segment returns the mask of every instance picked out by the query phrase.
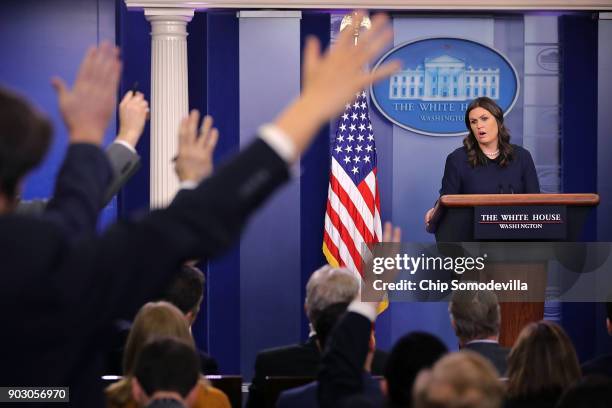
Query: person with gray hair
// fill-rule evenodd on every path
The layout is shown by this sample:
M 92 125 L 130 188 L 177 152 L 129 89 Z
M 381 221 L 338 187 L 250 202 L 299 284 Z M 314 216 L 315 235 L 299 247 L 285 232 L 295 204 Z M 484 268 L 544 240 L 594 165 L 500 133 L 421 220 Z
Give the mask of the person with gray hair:
M 306 294 L 304 309 L 310 323 L 310 333 L 308 338 L 304 343 L 278 347 L 260 351 L 256 357 L 254 377 L 249 388 L 249 397 L 247 403 L 247 408 L 266 407 L 263 392 L 265 378 L 270 376 L 289 377 L 316 377 L 320 363 L 322 351 L 317 344 L 316 333 L 314 329 L 317 319 L 323 310 L 332 305 L 342 303 L 348 304 L 358 295 L 360 288 L 360 281 L 349 269 L 333 267 L 329 265 L 325 265 L 312 273 L 306 285 Z M 380 350 L 375 350 L 372 365 L 372 376 L 383 376 L 387 353 Z
M 312 273 L 306 285 L 306 296 L 304 306 L 305 312 L 309 320 L 312 332 L 315 323 L 320 313 L 329 306 L 336 303 L 349 303 L 358 294 L 360 282 L 357 278 L 351 271 L 346 268 L 336 268 L 327 264 Z
M 473 351 L 488 359 L 496 368 L 500 376 L 504 376 L 507 370 L 507 358 L 510 350 L 499 344 L 499 333 L 501 318 L 500 308 L 497 297 L 494 292 L 485 290 L 465 290 L 453 292 L 449 306 L 449 312 L 452 326 L 459 341 L 460 348 Z

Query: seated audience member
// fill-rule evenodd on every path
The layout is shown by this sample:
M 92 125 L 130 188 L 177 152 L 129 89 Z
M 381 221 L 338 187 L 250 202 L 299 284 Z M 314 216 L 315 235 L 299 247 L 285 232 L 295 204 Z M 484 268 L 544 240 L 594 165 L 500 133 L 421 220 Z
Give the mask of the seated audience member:
M 321 349 L 317 344 L 317 336 L 316 329 L 312 330 L 317 324 L 318 317 L 326 307 L 338 303 L 348 303 L 359 293 L 359 281 L 351 271 L 345 268 L 334 268 L 326 264 L 311 275 L 306 286 L 306 296 L 304 306 L 305 312 L 309 320 L 311 328 L 311 334 L 305 343 L 264 350 L 258 353 L 255 363 L 255 373 L 249 391 L 249 398 L 246 407 L 253 408 L 263 407 L 263 382 L 266 376 L 286 376 L 315 377 L 319 368 L 321 356 Z M 372 375 L 382 375 L 386 358 L 386 353 L 376 350 L 372 367 Z
M 612 354 L 605 354 L 587 362 L 582 365 L 582 372 L 584 376 L 593 375 L 602 375 L 607 377 L 612 378 Z M 607 331 L 610 336 L 612 336 L 612 302 L 606 302 L 606 308 L 607 314 L 606 323 Z
M 449 312 L 452 326 L 458 339 L 460 348 L 473 351 L 488 359 L 496 368 L 500 376 L 504 376 L 507 370 L 507 358 L 510 350 L 498 344 L 501 315 L 497 297 L 494 292 L 485 290 L 467 291 L 454 291 L 449 304 Z
M 384 292 L 374 290 L 373 280 L 378 279 L 384 279 L 392 282 L 397 272 L 391 269 L 384 277 L 377 276 L 373 279 L 373 273 L 366 273 L 360 294 L 352 300 L 346 312 L 337 323 L 328 339 L 317 378 L 319 406 L 323 408 L 332 408 L 343 407 L 350 403 L 358 404 L 362 406 L 380 406 L 381 404 L 365 392 L 365 386 L 363 370 L 371 345 L 372 324 L 376 320 L 378 308 L 384 297 Z M 394 229 L 390 223 L 385 223 L 382 242 L 393 243 L 397 245 L 387 245 L 387 249 L 399 251 L 399 243 L 401 239 L 401 231 L 398 227 Z M 362 297 L 368 302 L 361 302 Z
M 140 158 L 135 149 L 144 129 L 149 110 L 148 103 L 141 92 L 128 91 L 119 105 L 119 131 L 114 141 L 106 148 L 106 154 L 112 168 L 113 174 L 112 183 L 107 187 L 101 207 L 106 205 L 138 169 L 140 165 Z M 25 201 L 21 199 L 16 208 L 17 214 L 30 215 L 42 214 L 48 201 L 43 199 Z
M 133 398 L 140 406 L 148 408 L 172 408 L 193 407 L 196 399 L 199 376 L 199 359 L 193 347 L 189 344 L 174 338 L 157 338 L 147 343 L 138 354 L 135 362 L 132 382 L 132 390 Z
M 608 408 L 612 407 L 612 379 L 602 376 L 593 375 L 582 379 L 567 390 L 562 396 L 555 408 Z
M 414 387 L 414 408 L 499 408 L 502 404 L 504 391 L 494 366 L 486 359 L 479 354 L 468 350 L 448 354 L 438 361 L 431 370 L 425 370 L 419 374 Z
M 176 306 L 183 314 L 190 328 L 193 324 L 199 312 L 203 297 L 203 289 L 205 281 L 205 277 L 201 270 L 195 267 L 187 265 L 183 265 L 177 273 L 173 276 L 172 280 L 168 286 L 164 291 L 161 299 L 166 301 Z M 128 335 L 130 330 L 131 322 L 122 320 L 114 323 L 117 341 L 121 340 L 120 344 L 116 344 L 111 354 L 109 364 L 109 373 L 118 373 L 122 372 L 121 366 L 124 347 Z M 216 361 L 205 352 L 198 350 L 201 362 L 201 370 L 204 375 L 209 375 L 218 374 L 218 366 Z
M 536 407 L 541 408 L 554 407 L 561 394 L 581 377 L 580 368 L 575 350 L 568 336 L 559 325 L 548 321 L 542 321 L 535 323 L 531 323 L 523 329 L 510 353 L 508 361 L 507 407 Z
M 429 368 L 448 351 L 445 345 L 436 337 L 430 334 L 422 332 L 413 332 L 402 337 L 395 343 L 388 357 L 383 384 L 383 388 L 387 397 L 387 407 L 392 408 L 407 408 L 412 406 L 412 390 L 418 374 L 422 369 Z
M 292 408 L 302 407 L 307 408 L 311 407 L 314 408 L 318 407 L 317 394 L 318 385 L 316 381 L 315 382 L 283 392 L 280 396 L 276 405 L 279 408 Z M 349 303 L 336 303 L 325 308 L 319 313 L 315 322 L 315 329 L 317 334 L 316 339 L 317 344 L 320 350 L 324 350 L 328 337 L 338 320 L 345 312 Z M 363 369 L 364 393 L 372 399 L 382 403 L 383 399 L 379 382 L 374 379 L 371 375 L 371 367 L 375 349 L 375 342 L 373 332 L 370 338 L 370 345 Z
M 123 408 L 136 407 L 132 394 L 132 386 L 135 364 L 140 352 L 146 343 L 157 337 L 172 337 L 180 340 L 188 344 L 195 350 L 195 346 L 187 324 L 181 311 L 171 304 L 163 301 L 148 303 L 143 306 L 136 316 L 129 335 L 125 348 L 123 367 L 123 379 L 109 386 L 106 392 L 109 408 Z M 202 377 L 198 381 L 197 389 L 195 394 L 193 407 L 224 407 L 229 408 L 229 400 L 221 391 L 214 388 Z
M 175 305 L 183 313 L 190 329 L 195 321 L 200 310 L 201 304 L 203 300 L 203 292 L 205 281 L 204 273 L 196 267 L 188 265 L 183 265 L 173 278 L 171 283 L 164 292 L 161 299 Z
M 216 257 L 233 244 L 249 217 L 272 193 L 289 179 L 289 168 L 305 150 L 320 127 L 341 112 L 347 100 L 372 82 L 386 77 L 399 69 L 398 62 L 383 65 L 371 72 L 363 67 L 382 51 L 392 36 L 387 17 L 381 15 L 373 18 L 371 28 L 354 44 L 350 28 L 342 32 L 330 52 L 322 53 L 318 41 L 310 37 L 305 43 L 302 93 L 281 112 L 272 125 L 262 127 L 259 137 L 211 176 L 189 191 L 182 191 L 167 208 L 155 211 L 137 221 L 117 223 L 98 235 L 95 228 L 99 207 L 113 172 L 99 146 L 115 106 L 121 64 L 118 49 L 107 44 L 91 49 L 85 58 L 72 88 L 56 80 L 61 109 L 69 130 L 70 142 L 53 196 L 42 217 L 36 218 L 12 215 L 22 182 L 29 172 L 41 162 L 50 143 L 50 127 L 28 104 L 0 91 L 0 271 L 0 308 L 4 331 L 1 360 L 0 383 L 15 386 L 69 386 L 71 405 L 93 407 L 102 406 L 103 353 L 107 348 L 102 335 L 113 320 L 129 318 L 145 302 L 158 295 L 176 269 L 188 260 Z M 177 165 L 182 169 L 199 165 L 197 158 L 213 131 L 202 126 L 198 137 L 199 113 L 194 110 L 180 125 Z M 92 234 L 76 241 L 71 240 L 71 223 L 88 226 Z M 361 18 L 354 19 L 356 28 Z
M 171 283 L 162 296 L 162 299 L 178 307 L 184 315 L 190 328 L 193 326 L 200 311 L 204 296 L 205 275 L 198 267 L 187 265 L 183 265 L 178 273 L 173 278 Z M 201 363 L 201 370 L 203 374 L 208 375 L 218 374 L 218 365 L 214 358 L 205 352 L 198 349 Z

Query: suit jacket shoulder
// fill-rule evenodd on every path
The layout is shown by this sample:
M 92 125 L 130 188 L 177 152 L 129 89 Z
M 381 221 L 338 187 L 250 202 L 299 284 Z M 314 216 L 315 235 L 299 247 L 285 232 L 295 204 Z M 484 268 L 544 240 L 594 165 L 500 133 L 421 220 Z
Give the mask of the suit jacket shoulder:
M 269 376 L 288 376 L 315 377 L 320 364 L 320 353 L 314 340 L 311 336 L 305 343 L 290 345 L 264 350 L 259 352 L 256 357 L 254 375 L 249 390 L 249 394 L 247 402 L 247 408 L 257 408 L 265 406 L 264 385 L 265 378 Z
M 268 376 L 315 376 L 319 366 L 320 358 L 320 353 L 313 338 L 305 342 L 306 343 L 290 345 L 264 350 L 259 353 L 256 358 L 256 375 L 263 377 Z
M 311 383 L 282 392 L 276 404 L 276 408 L 314 408 L 318 407 L 318 400 L 317 395 L 318 385 L 316 381 Z
M 458 148 L 457 148 L 447 156 L 447 160 L 448 159 L 459 162 L 463 162 L 467 160 L 467 152 L 466 147 L 462 146 Z
M 140 166 L 140 158 L 137 153 L 136 153 L 120 143 L 111 143 L 107 148 L 106 152 L 112 168 L 114 177 L 111 183 L 107 188 L 104 199 L 104 203 L 106 204 L 112 199 L 127 182 L 138 169 Z
M 46 199 L 36 199 L 32 200 L 20 200 L 15 210 L 16 214 L 29 215 L 39 215 L 43 213 L 46 207 L 48 200 Z
M 481 355 L 490 361 L 494 365 L 500 376 L 505 376 L 507 369 L 507 360 L 510 350 L 502 346 L 498 343 L 482 342 L 474 342 L 466 344 L 465 348 Z
M 607 354 L 609 355 L 604 355 L 591 360 L 584 363 L 581 368 L 584 376 L 591 375 L 601 375 L 606 376 L 612 378 L 612 354 Z
M 113 176 L 112 180 L 109 185 L 104 186 L 105 192 L 102 201 L 102 207 L 109 203 L 113 196 L 115 196 L 118 192 L 140 166 L 140 159 L 138 155 L 123 145 L 118 143 L 113 143 L 106 149 L 106 155 L 110 163 Z M 17 213 L 25 215 L 39 215 L 43 213 L 49 201 L 48 199 L 36 199 L 32 200 L 23 200 L 18 203 L 16 210 Z

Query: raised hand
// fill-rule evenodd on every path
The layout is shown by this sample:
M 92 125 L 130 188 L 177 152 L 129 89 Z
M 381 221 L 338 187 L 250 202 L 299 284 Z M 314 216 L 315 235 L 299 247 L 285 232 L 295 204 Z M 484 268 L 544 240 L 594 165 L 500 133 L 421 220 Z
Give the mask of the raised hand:
M 374 289 L 374 283 L 377 279 L 386 282 L 393 282 L 400 271 L 394 268 L 388 269 L 381 275 L 377 275 L 369 271 L 365 271 L 361 293 L 361 300 L 368 302 L 382 302 L 387 292 Z M 389 222 L 385 222 L 383 230 L 383 235 L 381 244 L 383 244 L 382 251 L 377 251 L 377 255 L 390 258 L 394 258 L 401 250 L 401 231 L 400 227 L 395 227 Z
M 385 64 L 374 71 L 367 70 L 365 65 L 382 52 L 385 46 L 392 38 L 392 31 L 388 24 L 388 18 L 384 15 L 376 15 L 372 20 L 371 29 L 360 37 L 357 46 L 353 40 L 353 30 L 361 24 L 363 13 L 359 12 L 353 20 L 351 26 L 347 27 L 339 36 L 335 46 L 323 54 L 317 38 L 309 37 L 304 51 L 303 66 L 303 84 L 301 97 L 287 108 L 277 119 L 275 123 L 293 142 L 298 154 L 305 150 L 318 128 L 341 112 L 345 104 L 355 98 L 355 94 L 361 91 L 371 83 L 387 77 L 400 68 L 400 64 L 396 61 Z
M 212 127 L 213 119 L 211 116 L 204 116 L 198 137 L 199 110 L 192 110 L 189 115 L 181 121 L 179 128 L 179 142 L 177 158 L 175 164 L 175 171 L 180 181 L 191 181 L 197 183 L 211 174 L 213 170 L 213 154 L 218 138 L 218 130 Z
M 384 65 L 375 71 L 368 71 L 365 67 L 383 48 L 392 38 L 392 33 L 386 15 L 380 14 L 373 17 L 371 28 L 363 33 L 355 46 L 353 34 L 355 27 L 359 27 L 364 17 L 363 13 L 358 12 L 353 21 L 352 25 L 341 32 L 335 45 L 322 56 L 319 41 L 314 37 L 308 37 L 304 52 L 303 77 L 303 94 L 304 98 L 314 97 L 322 103 L 321 110 L 328 116 L 326 120 L 334 118 L 343 109 L 345 104 L 355 98 L 355 93 L 361 91 L 370 84 L 390 75 L 399 68 L 399 63 L 395 62 Z
M 97 47 L 89 49 L 81 64 L 77 77 L 71 90 L 62 79 L 56 77 L 52 79 L 52 83 L 58 95 L 59 107 L 68 130 L 70 143 L 90 143 L 98 145 L 102 143 L 105 130 L 115 109 L 116 103 L 116 97 L 121 67 L 118 48 L 106 42 Z
M 143 94 L 139 92 L 127 91 L 119 105 L 119 131 L 116 140 L 120 140 L 130 144 L 133 148 L 137 144 L 142 133 L 149 113 L 149 105 Z

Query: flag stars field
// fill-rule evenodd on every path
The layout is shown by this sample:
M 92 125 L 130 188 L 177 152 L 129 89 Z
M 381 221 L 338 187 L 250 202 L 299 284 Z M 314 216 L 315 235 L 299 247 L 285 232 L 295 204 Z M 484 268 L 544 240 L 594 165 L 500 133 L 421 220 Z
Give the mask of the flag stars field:
M 331 167 L 325 223 L 323 250 L 329 264 L 336 266 L 346 266 L 356 274 L 361 275 L 363 259 L 362 244 L 380 242 L 382 231 L 380 216 L 380 201 L 376 175 L 377 169 L 376 150 L 372 125 L 370 121 L 367 100 L 367 92 L 356 93 L 356 100 L 346 104 L 344 112 L 339 116 L 335 136 L 330 139 Z

